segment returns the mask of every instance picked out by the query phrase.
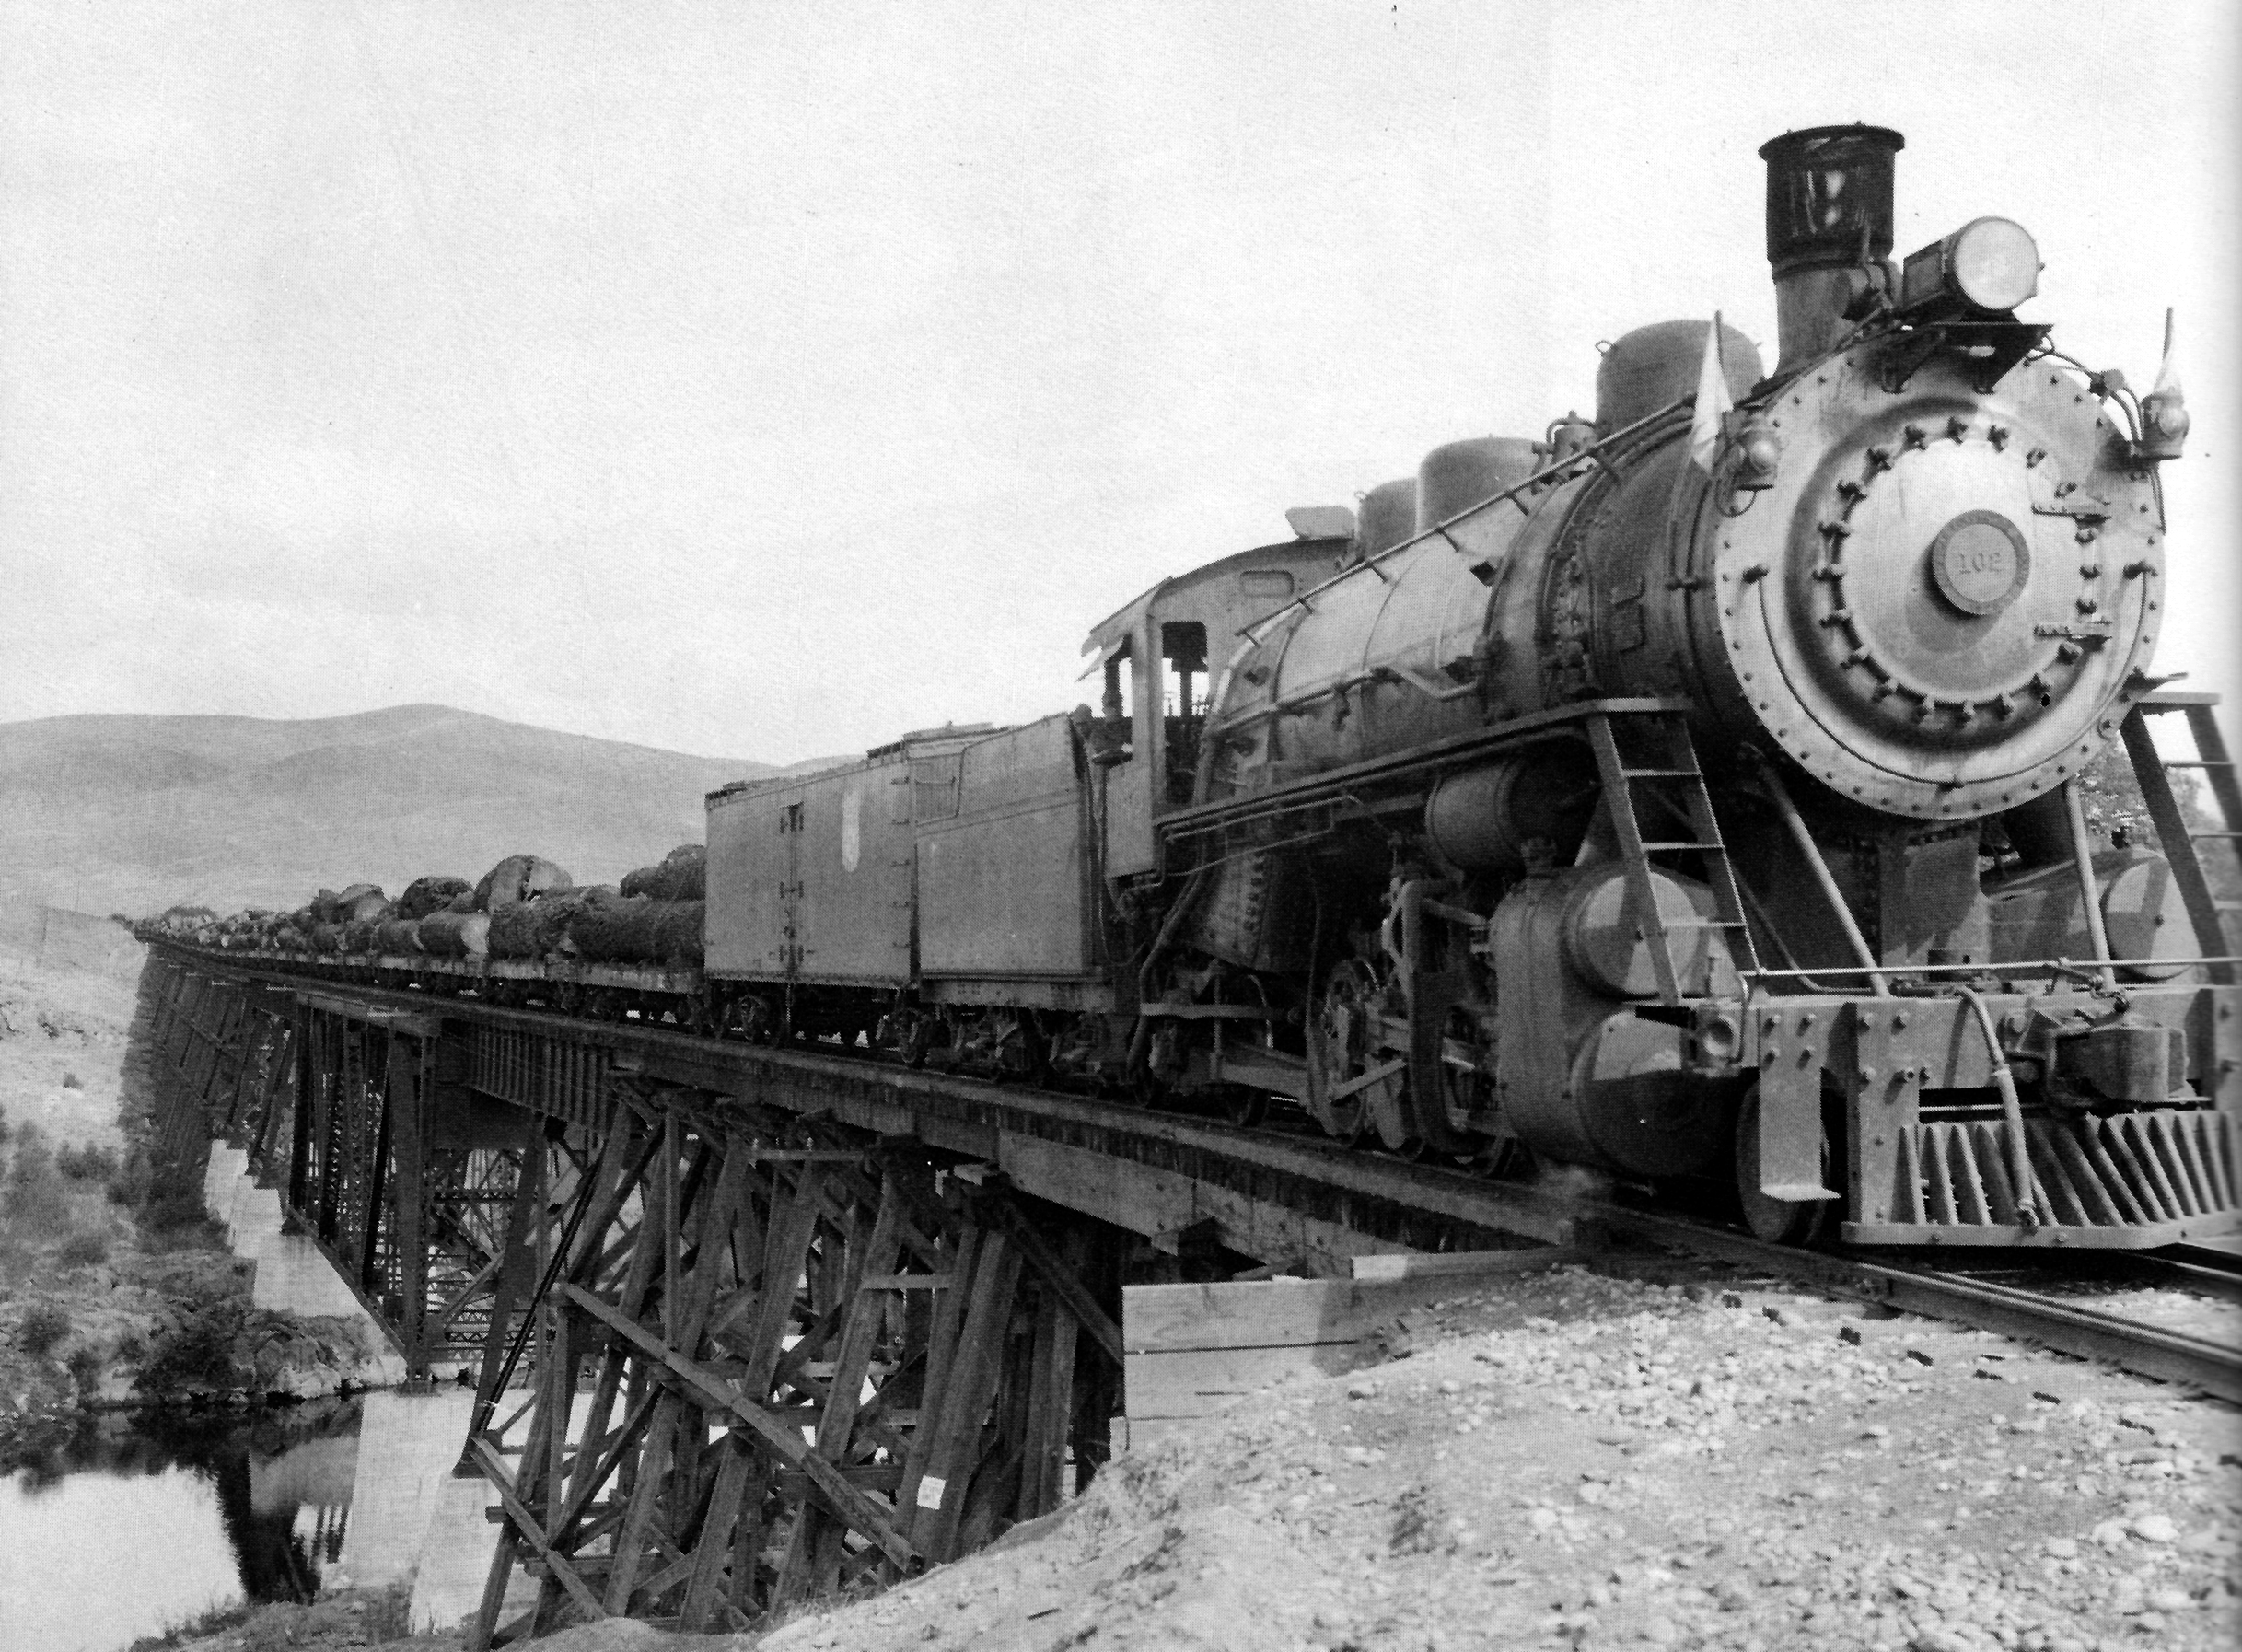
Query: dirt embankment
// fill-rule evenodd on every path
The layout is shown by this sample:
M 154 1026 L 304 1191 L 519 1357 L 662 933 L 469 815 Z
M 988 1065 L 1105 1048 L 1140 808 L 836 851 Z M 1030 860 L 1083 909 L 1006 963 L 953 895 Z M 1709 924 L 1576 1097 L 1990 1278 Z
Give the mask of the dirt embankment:
M 83 1406 L 145 1402 L 244 1404 L 273 1393 L 330 1390 L 360 1359 L 359 1334 L 343 1321 L 306 1321 L 252 1306 L 250 1266 L 232 1258 L 201 1208 L 199 1169 L 168 1180 L 151 1175 L 148 1148 L 149 1006 L 128 979 L 0 960 L 0 1466 L 40 1445 Z
M 2242 1628 L 2242 1442 L 2234 1408 L 1992 1337 L 1768 1288 L 1630 1281 L 1570 1269 L 1449 1301 L 1411 1318 L 1412 1354 L 1369 1370 L 1272 1388 L 1159 1448 L 1119 1457 L 1084 1497 L 979 1554 L 872 1598 L 814 1611 L 759 1635 L 673 1637 L 632 1622 L 586 1625 L 538 1643 L 541 1652 L 1095 1652 L 1107 1647 L 1226 1652 L 1453 1652 L 1690 1647 L 1738 1652 L 2202 1652 L 2234 1646 Z M 254 1645 L 238 1632 L 203 1644 L 202 1652 Z

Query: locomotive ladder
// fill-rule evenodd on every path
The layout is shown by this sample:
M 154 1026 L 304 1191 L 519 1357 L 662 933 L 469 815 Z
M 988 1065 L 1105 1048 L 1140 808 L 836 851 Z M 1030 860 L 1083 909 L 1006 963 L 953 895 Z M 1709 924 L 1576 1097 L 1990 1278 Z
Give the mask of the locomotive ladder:
M 2225 914 L 2242 910 L 2242 902 L 2218 900 L 2204 871 L 2198 843 L 2225 842 L 2242 865 L 2242 782 L 2212 712 L 2219 696 L 2202 692 L 2161 690 L 2142 696 L 2125 718 L 2121 732 L 2152 820 L 2188 912 L 2201 955 L 2217 960 L 2235 950 L 2226 932 Z M 2180 808 L 2169 772 L 2174 770 L 2201 770 L 2217 806 L 2221 827 L 2211 829 L 2191 829 Z M 2166 759 L 2155 749 L 2144 718 L 2177 710 L 2183 713 L 2195 752 L 2193 759 Z M 2234 980 L 2234 965 L 2213 961 L 2204 966 L 2212 982 L 2226 984 Z
M 1725 932 L 1745 968 L 1757 969 L 1757 958 L 1744 916 L 1732 865 L 1683 715 L 1668 712 L 1626 717 L 1628 726 L 1652 734 L 1657 745 L 1646 762 L 1622 752 L 1619 729 L 1611 715 L 1599 711 L 1589 714 L 1586 724 L 1623 863 L 1628 906 L 1639 934 L 1647 942 L 1661 1004 L 1679 1005 L 1684 996 L 1670 938 L 1676 931 L 1715 930 Z M 1651 854 L 1693 852 L 1701 855 L 1718 916 L 1675 918 L 1661 913 L 1651 874 Z M 1638 814 L 1634 789 L 1639 784 L 1669 788 L 1666 807 L 1687 821 L 1690 837 L 1646 841 Z

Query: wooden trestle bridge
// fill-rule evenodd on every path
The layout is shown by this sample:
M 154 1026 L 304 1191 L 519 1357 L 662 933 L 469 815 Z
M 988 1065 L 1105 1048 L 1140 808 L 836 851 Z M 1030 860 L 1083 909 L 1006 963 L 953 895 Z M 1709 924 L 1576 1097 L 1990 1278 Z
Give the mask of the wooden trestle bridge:
M 722 1042 L 635 1021 L 587 1021 L 460 998 L 307 979 L 162 945 L 146 965 L 160 1174 L 198 1176 L 214 1137 L 247 1151 L 252 1174 L 279 1192 L 286 1225 L 314 1240 L 399 1348 L 414 1380 L 471 1375 L 479 1395 L 461 1469 L 486 1476 L 501 1503 L 501 1535 L 470 1647 L 494 1646 L 588 1614 L 641 1616 L 691 1630 L 730 1630 L 793 1602 L 952 1558 L 1054 1507 L 1106 1459 L 1121 1387 L 1121 1283 L 1180 1276 L 1201 1259 L 1251 1257 L 1289 1272 L 1332 1275 L 1361 1252 L 1568 1239 L 1570 1220 L 1552 1204 L 1480 1185 L 1445 1209 L 1436 1192 L 1402 1203 L 1321 1144 L 1261 1140 L 1223 1126 L 900 1069 L 840 1054 Z M 517 1565 L 540 1579 L 535 1609 L 500 1623 Z

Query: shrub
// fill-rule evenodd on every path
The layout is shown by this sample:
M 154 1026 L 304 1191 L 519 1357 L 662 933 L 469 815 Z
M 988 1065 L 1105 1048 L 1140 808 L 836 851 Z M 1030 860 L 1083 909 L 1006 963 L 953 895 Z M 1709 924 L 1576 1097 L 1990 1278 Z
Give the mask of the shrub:
M 137 1209 L 145 1204 L 150 1194 L 152 1181 L 151 1169 L 144 1150 L 136 1146 L 130 1150 L 121 1169 L 109 1182 L 107 1192 L 111 1204 L 126 1209 Z
M 80 1346 L 73 1351 L 64 1364 L 81 1399 L 90 1399 L 97 1393 L 106 1364 L 101 1355 L 91 1346 Z
M 236 1367 L 235 1351 L 243 1318 L 238 1304 L 219 1302 L 158 1336 L 135 1384 L 154 1395 L 182 1389 L 228 1389 L 245 1386 L 246 1375 Z
M 43 1135 L 35 1125 L 26 1123 L 18 1129 L 12 1160 L 4 1188 L 0 1188 L 0 1215 L 20 1229 L 51 1231 L 60 1227 L 66 1214 L 63 1185 L 55 1170 L 54 1158 Z
M 108 1262 L 110 1252 L 108 1236 L 97 1233 L 81 1233 L 74 1236 L 63 1245 L 57 1254 L 57 1262 L 63 1269 L 97 1266 Z
M 77 1181 L 95 1181 L 107 1184 L 119 1175 L 122 1167 L 115 1150 L 105 1145 L 88 1144 L 78 1147 L 65 1146 L 55 1154 L 54 1168 L 67 1180 Z
M 38 1304 L 26 1312 L 18 1324 L 16 1339 L 20 1347 L 35 1357 L 44 1357 L 69 1334 L 73 1327 L 68 1312 L 54 1304 Z
M 412 1585 L 407 1581 L 391 1585 L 375 1594 L 366 1602 L 360 1628 L 370 1645 L 378 1646 L 386 1642 L 408 1639 L 412 1634 L 411 1607 Z
M 240 1627 L 261 1609 L 256 1603 L 246 1601 L 209 1610 L 154 1635 L 141 1636 L 131 1643 L 128 1652 L 163 1652 L 187 1643 L 214 1637 L 227 1631 Z
M 179 1249 L 215 1243 L 215 1231 L 198 1195 L 176 1192 L 154 1199 L 143 1209 L 142 1221 L 152 1244 L 163 1249 Z

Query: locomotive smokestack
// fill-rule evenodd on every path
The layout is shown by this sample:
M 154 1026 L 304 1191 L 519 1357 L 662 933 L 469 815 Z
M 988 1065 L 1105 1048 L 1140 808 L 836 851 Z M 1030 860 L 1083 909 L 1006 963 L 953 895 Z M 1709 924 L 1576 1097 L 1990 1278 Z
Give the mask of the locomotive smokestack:
M 1766 240 L 1777 296 L 1780 355 L 1775 371 L 1787 371 L 1821 354 L 1847 330 L 1846 309 L 1875 285 L 1889 285 L 1885 262 L 1892 250 L 1894 157 L 1904 145 L 1903 135 L 1890 129 L 1856 124 L 1790 132 L 1765 144 L 1758 153 L 1767 164 Z

